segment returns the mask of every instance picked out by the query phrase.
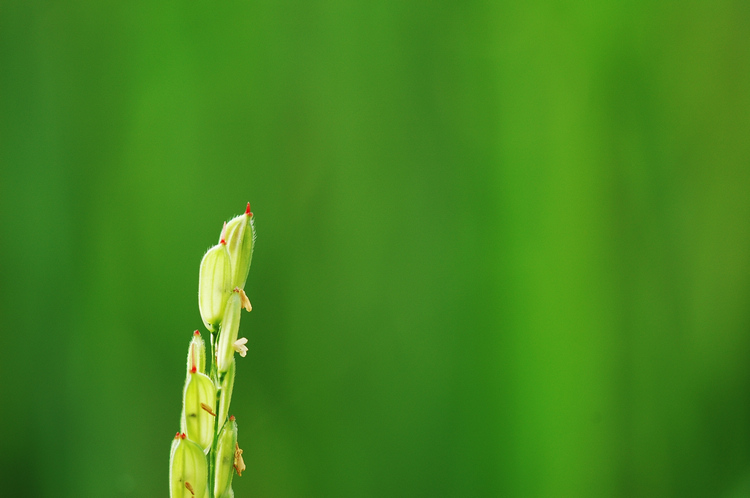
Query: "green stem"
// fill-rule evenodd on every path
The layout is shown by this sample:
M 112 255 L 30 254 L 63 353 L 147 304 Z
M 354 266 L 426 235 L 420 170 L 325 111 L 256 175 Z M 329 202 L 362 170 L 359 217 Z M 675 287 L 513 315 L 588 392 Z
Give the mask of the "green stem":
M 217 428 L 219 420 L 216 420 L 214 424 L 214 433 L 213 442 L 208 457 L 209 457 L 208 466 L 209 481 L 208 485 L 209 489 L 209 498 L 215 498 L 214 493 L 215 467 L 215 457 L 218 435 Z M 216 338 L 212 332 L 210 336 L 211 363 L 210 376 L 216 387 L 217 396 L 214 404 L 213 411 L 218 414 L 218 400 L 219 392 L 221 388 L 221 384 L 217 382 L 216 351 L 216 339 L 219 339 L 217 334 Z

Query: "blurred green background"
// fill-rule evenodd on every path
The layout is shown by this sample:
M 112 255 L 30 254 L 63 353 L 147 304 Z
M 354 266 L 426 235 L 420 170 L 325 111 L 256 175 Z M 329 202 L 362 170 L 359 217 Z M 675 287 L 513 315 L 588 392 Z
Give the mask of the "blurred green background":
M 331 1 L 0 1 L 0 313 L 4 320 L 0 373 L 0 495 L 16 497 L 166 497 L 169 446 L 178 424 L 187 342 L 201 322 L 197 306 L 198 265 L 205 250 L 217 241 L 222 222 L 252 205 L 259 235 L 247 289 L 255 310 L 242 321 L 251 351 L 239 364 L 233 404 L 248 470 L 234 485 L 236 497 L 735 497 L 750 496 L 750 4 L 745 1 L 649 2 Z

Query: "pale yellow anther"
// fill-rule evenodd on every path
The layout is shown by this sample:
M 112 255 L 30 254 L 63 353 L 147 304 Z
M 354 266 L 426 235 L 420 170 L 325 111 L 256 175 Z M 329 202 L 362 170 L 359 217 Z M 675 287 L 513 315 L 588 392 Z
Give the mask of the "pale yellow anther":
M 240 287 L 235 287 L 234 292 L 235 292 L 239 293 L 241 301 L 241 307 L 248 311 L 248 312 L 252 311 L 252 306 L 244 290 L 239 288 Z
M 240 449 L 238 443 L 235 443 L 234 464 L 235 471 L 236 471 L 238 476 L 241 476 L 241 474 L 246 468 L 244 461 L 242 457 L 243 450 Z
M 200 403 L 201 408 L 208 413 L 213 416 L 216 417 L 216 415 L 212 410 L 210 406 L 204 403 Z
M 248 349 L 245 345 L 248 341 L 248 339 L 243 337 L 234 342 L 233 345 L 235 351 L 239 353 L 241 357 L 245 357 L 248 350 Z

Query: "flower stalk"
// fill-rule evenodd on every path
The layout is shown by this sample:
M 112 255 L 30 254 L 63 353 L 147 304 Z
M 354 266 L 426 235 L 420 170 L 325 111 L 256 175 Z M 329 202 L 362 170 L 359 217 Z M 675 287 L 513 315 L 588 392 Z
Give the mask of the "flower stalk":
M 245 358 L 247 338 L 238 338 L 242 310 L 252 311 L 252 306 L 244 290 L 255 242 L 253 214 L 248 203 L 246 211 L 223 225 L 218 244 L 208 250 L 201 261 L 199 275 L 199 311 L 210 338 L 207 345 L 198 329 L 194 332 L 188 347 L 186 380 L 183 395 L 180 429 L 173 441 L 170 459 L 170 498 L 227 498 L 235 496 L 231 485 L 234 473 L 241 474 L 245 467 L 238 441 L 237 421 L 229 413 L 236 371 L 235 352 Z

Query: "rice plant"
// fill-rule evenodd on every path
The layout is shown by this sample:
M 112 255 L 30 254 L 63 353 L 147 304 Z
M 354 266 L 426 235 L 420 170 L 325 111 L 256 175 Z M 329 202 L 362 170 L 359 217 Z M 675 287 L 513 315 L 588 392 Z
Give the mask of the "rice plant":
M 242 308 L 250 312 L 252 308 L 244 289 L 250 267 L 255 239 L 253 216 L 248 202 L 246 211 L 223 225 L 218 244 L 209 249 L 201 261 L 198 293 L 200 314 L 209 335 L 208 350 L 200 331 L 196 330 L 189 344 L 180 428 L 172 443 L 170 462 L 170 497 L 175 498 L 233 498 L 232 481 L 234 473 L 240 476 L 245 467 L 238 441 L 237 421 L 229 413 L 235 375 L 235 352 L 245 357 L 247 339 L 238 337 Z

